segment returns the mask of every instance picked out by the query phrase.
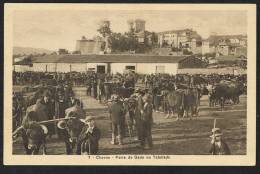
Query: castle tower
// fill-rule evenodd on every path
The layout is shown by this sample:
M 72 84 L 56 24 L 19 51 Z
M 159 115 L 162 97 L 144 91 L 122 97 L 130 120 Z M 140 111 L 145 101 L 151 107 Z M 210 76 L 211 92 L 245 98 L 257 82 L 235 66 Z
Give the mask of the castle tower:
M 135 22 L 135 32 L 137 33 L 145 31 L 145 21 L 140 19 L 136 19 Z
M 129 32 L 132 28 L 136 34 L 137 33 L 145 31 L 145 21 L 140 19 L 135 19 L 137 20 L 129 20 L 127 21 L 129 28 Z

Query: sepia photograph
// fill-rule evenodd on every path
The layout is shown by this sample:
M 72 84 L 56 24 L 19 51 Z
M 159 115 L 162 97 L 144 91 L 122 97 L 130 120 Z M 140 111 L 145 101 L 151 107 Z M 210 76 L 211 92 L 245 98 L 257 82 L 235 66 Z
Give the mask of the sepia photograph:
M 256 102 L 256 6 L 247 4 L 200 4 L 88 4 L 35 4 L 5 4 L 5 44 L 4 69 L 5 73 L 4 114 L 4 160 L 6 164 L 37 165 L 53 164 L 80 165 L 138 165 L 142 164 L 153 165 L 255 165 Z

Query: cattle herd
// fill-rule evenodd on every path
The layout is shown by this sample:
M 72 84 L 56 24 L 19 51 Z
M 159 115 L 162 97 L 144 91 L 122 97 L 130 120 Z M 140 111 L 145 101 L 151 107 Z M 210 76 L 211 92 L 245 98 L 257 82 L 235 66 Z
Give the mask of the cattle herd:
M 219 107 L 222 111 L 226 103 L 239 104 L 239 95 L 246 94 L 247 84 L 247 79 L 246 75 L 226 75 L 212 74 L 206 75 L 200 74 L 196 75 L 180 74 L 176 75 L 164 74 L 155 74 L 147 75 L 128 72 L 121 74 L 98 74 L 94 72 L 79 73 L 79 72 L 60 73 L 28 72 L 13 72 L 13 83 L 14 87 L 20 86 L 19 90 L 13 92 L 13 110 L 12 114 L 13 124 L 13 136 L 15 141 L 20 134 L 22 137 L 24 146 L 27 154 L 37 154 L 41 145 L 45 151 L 45 139 L 47 135 L 50 137 L 55 134 L 65 142 L 67 154 L 71 154 L 73 150 L 74 146 L 81 146 L 77 144 L 77 137 L 80 137 L 81 130 L 84 125 L 85 114 L 83 102 L 76 98 L 73 89 L 74 86 L 82 86 L 86 87 L 86 95 L 93 97 L 103 104 L 110 105 L 112 96 L 117 95 L 128 113 L 129 119 L 126 119 L 126 125 L 129 134 L 133 135 L 134 112 L 137 102 L 134 92 L 139 91 L 143 96 L 147 94 L 151 95 L 151 100 L 154 112 L 164 112 L 166 120 L 176 115 L 176 121 L 185 117 L 190 119 L 199 116 L 200 98 L 204 95 L 208 95 L 209 107 Z M 71 110 L 75 112 L 68 112 Z

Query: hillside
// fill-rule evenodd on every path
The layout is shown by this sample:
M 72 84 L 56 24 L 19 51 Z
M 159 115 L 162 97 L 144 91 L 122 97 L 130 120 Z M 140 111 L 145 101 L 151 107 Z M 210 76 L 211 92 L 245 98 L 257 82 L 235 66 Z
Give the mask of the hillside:
M 19 55 L 27 54 L 25 55 L 34 54 L 32 55 L 36 54 L 40 54 L 44 53 L 49 54 L 53 52 L 53 51 L 47 49 L 39 48 L 23 47 L 13 47 L 13 55 L 21 54 Z

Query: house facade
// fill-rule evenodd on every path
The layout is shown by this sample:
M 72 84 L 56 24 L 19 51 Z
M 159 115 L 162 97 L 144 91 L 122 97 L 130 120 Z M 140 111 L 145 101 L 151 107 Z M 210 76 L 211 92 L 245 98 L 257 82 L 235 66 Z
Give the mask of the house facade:
M 81 72 L 93 71 L 99 73 L 113 73 L 111 74 L 120 73 L 124 73 L 126 70 L 130 70 L 140 74 L 166 73 L 176 75 L 179 68 L 200 68 L 204 65 L 202 61 L 192 56 L 164 56 L 142 55 L 114 55 L 110 54 L 108 55 L 66 55 L 62 56 L 56 55 L 48 55 L 40 57 L 35 58 L 32 62 L 31 71 L 44 72 L 74 72 L 72 71 Z
M 242 56 L 240 55 L 246 56 L 247 48 L 247 36 L 241 35 L 211 35 L 207 40 L 208 43 L 209 41 L 209 49 L 214 48 L 214 50 L 217 56 L 230 56 L 228 55 Z M 203 45 L 205 45 L 204 50 L 208 50 L 206 48 L 206 43 Z
M 184 29 L 182 30 L 174 30 L 162 32 L 158 33 L 158 44 L 161 48 L 162 47 L 165 45 L 167 45 L 176 48 L 187 48 L 194 49 L 201 41 L 201 37 L 197 32 L 192 30 L 193 29 Z

